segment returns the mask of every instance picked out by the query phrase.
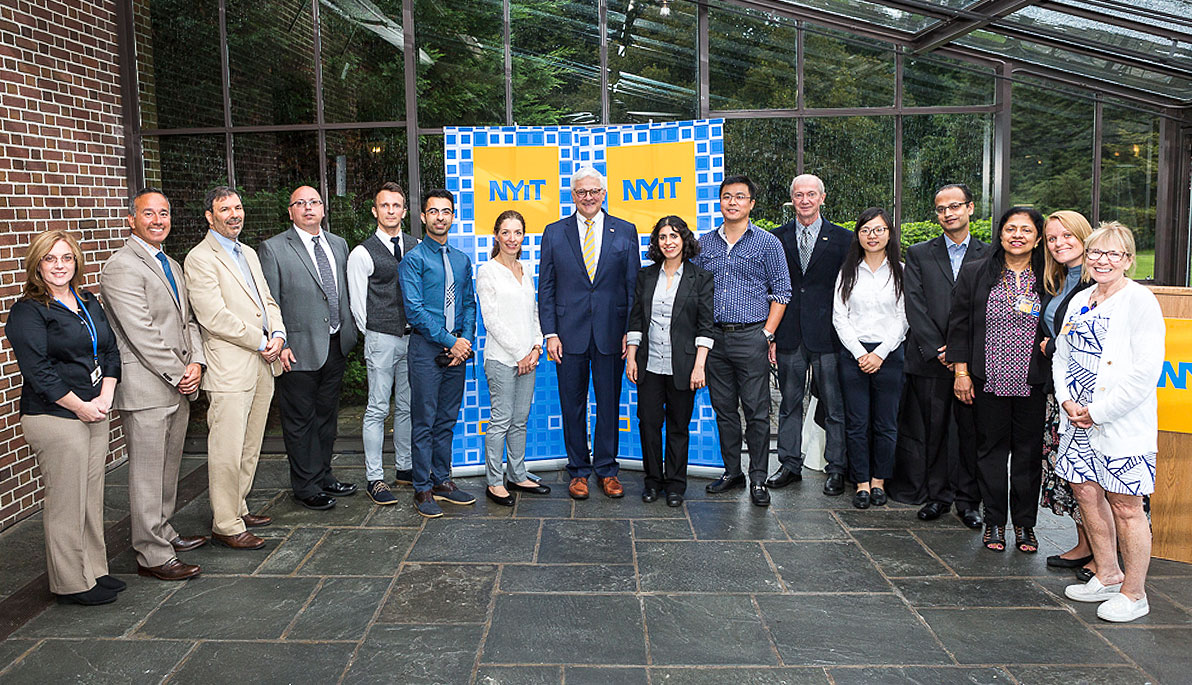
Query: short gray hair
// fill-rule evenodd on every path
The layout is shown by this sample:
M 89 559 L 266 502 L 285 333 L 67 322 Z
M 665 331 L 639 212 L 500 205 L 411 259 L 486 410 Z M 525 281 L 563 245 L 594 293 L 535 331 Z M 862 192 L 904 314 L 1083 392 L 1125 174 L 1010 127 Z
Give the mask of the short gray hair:
M 795 187 L 800 181 L 807 181 L 812 180 L 817 184 L 819 192 L 822 195 L 826 194 L 824 183 L 818 176 L 811 174 L 802 174 L 797 176 L 791 181 L 790 192 L 793 195 Z
M 571 190 L 575 189 L 579 181 L 589 178 L 594 178 L 598 180 L 602 188 L 606 191 L 608 187 L 606 177 L 593 167 L 586 164 L 572 174 L 570 184 Z

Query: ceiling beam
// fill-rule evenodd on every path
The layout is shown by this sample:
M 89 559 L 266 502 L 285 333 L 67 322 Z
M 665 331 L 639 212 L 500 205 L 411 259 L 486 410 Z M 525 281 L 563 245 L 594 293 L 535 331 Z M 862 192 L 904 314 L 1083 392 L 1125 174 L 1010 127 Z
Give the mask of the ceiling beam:
M 923 54 L 988 25 L 999 19 L 1027 6 L 1033 5 L 1037 0 L 979 0 L 978 2 L 966 8 L 965 13 L 971 17 L 956 17 L 941 22 L 920 33 L 914 40 L 911 47 L 912 54 Z M 978 15 L 974 19 L 971 15 Z
M 1042 0 L 1037 3 L 1038 7 L 1095 21 L 1137 32 L 1150 34 L 1171 40 L 1187 42 L 1192 42 L 1192 31 L 1181 31 L 1165 27 L 1132 20 L 1121 15 L 1112 15 L 1085 7 L 1080 7 L 1053 0 Z

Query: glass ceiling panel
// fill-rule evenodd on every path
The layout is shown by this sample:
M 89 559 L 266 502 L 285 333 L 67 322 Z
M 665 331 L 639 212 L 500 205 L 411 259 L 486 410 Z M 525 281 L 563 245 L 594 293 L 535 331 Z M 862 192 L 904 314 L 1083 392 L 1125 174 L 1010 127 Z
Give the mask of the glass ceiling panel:
M 1151 34 L 1128 29 L 1110 24 L 1037 7 L 1027 7 L 1006 17 L 1004 21 L 1028 30 L 1043 29 L 1086 43 L 1092 43 L 1100 47 L 1111 49 L 1115 47 L 1146 54 L 1158 59 L 1163 59 L 1173 66 L 1192 68 L 1192 49 L 1188 43 L 1178 42 Z
M 1104 0 L 1062 0 L 1050 4 L 1054 7 L 1066 5 L 1076 8 L 1095 11 L 1108 14 L 1119 15 L 1126 19 L 1171 31 L 1192 32 L 1192 15 L 1187 0 L 1132 0 L 1129 4 Z
M 959 39 L 958 44 L 1010 59 L 1057 69 L 1142 90 L 1167 98 L 1192 100 L 1192 77 L 1183 78 L 1076 53 L 1071 51 L 1009 37 L 979 29 Z
M 935 23 L 935 18 L 904 11 L 864 0 L 800 0 L 796 2 L 789 0 L 775 0 L 775 4 L 816 9 L 846 18 L 853 19 L 883 27 L 912 33 L 916 33 Z M 944 0 L 958 2 L 962 0 Z
M 978 0 L 919 0 L 926 4 L 935 5 L 947 9 L 960 9 L 969 6 Z

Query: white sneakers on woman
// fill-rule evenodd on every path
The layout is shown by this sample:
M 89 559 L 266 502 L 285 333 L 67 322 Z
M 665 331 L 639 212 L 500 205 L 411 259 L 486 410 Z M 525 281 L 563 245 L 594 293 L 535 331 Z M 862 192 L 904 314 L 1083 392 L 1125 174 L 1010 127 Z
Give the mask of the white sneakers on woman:
M 1138 600 L 1133 600 L 1120 592 L 1121 583 L 1104 586 L 1095 575 L 1087 583 L 1070 585 L 1065 588 L 1065 595 L 1070 599 L 1082 602 L 1101 603 L 1097 610 L 1097 616 L 1104 620 L 1114 622 L 1128 622 L 1149 614 L 1149 604 L 1145 596 Z

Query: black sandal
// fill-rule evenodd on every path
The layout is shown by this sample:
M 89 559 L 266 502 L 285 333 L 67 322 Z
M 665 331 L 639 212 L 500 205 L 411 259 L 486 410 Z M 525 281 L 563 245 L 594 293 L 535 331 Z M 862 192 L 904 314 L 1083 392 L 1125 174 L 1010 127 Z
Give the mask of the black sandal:
M 1005 552 L 1005 530 L 1004 526 L 991 524 L 987 523 L 983 535 L 983 543 L 986 548 L 992 551 L 1001 552 Z
M 1038 550 L 1038 541 L 1031 527 L 1015 526 L 1016 546 L 1020 552 L 1028 554 L 1035 554 Z

